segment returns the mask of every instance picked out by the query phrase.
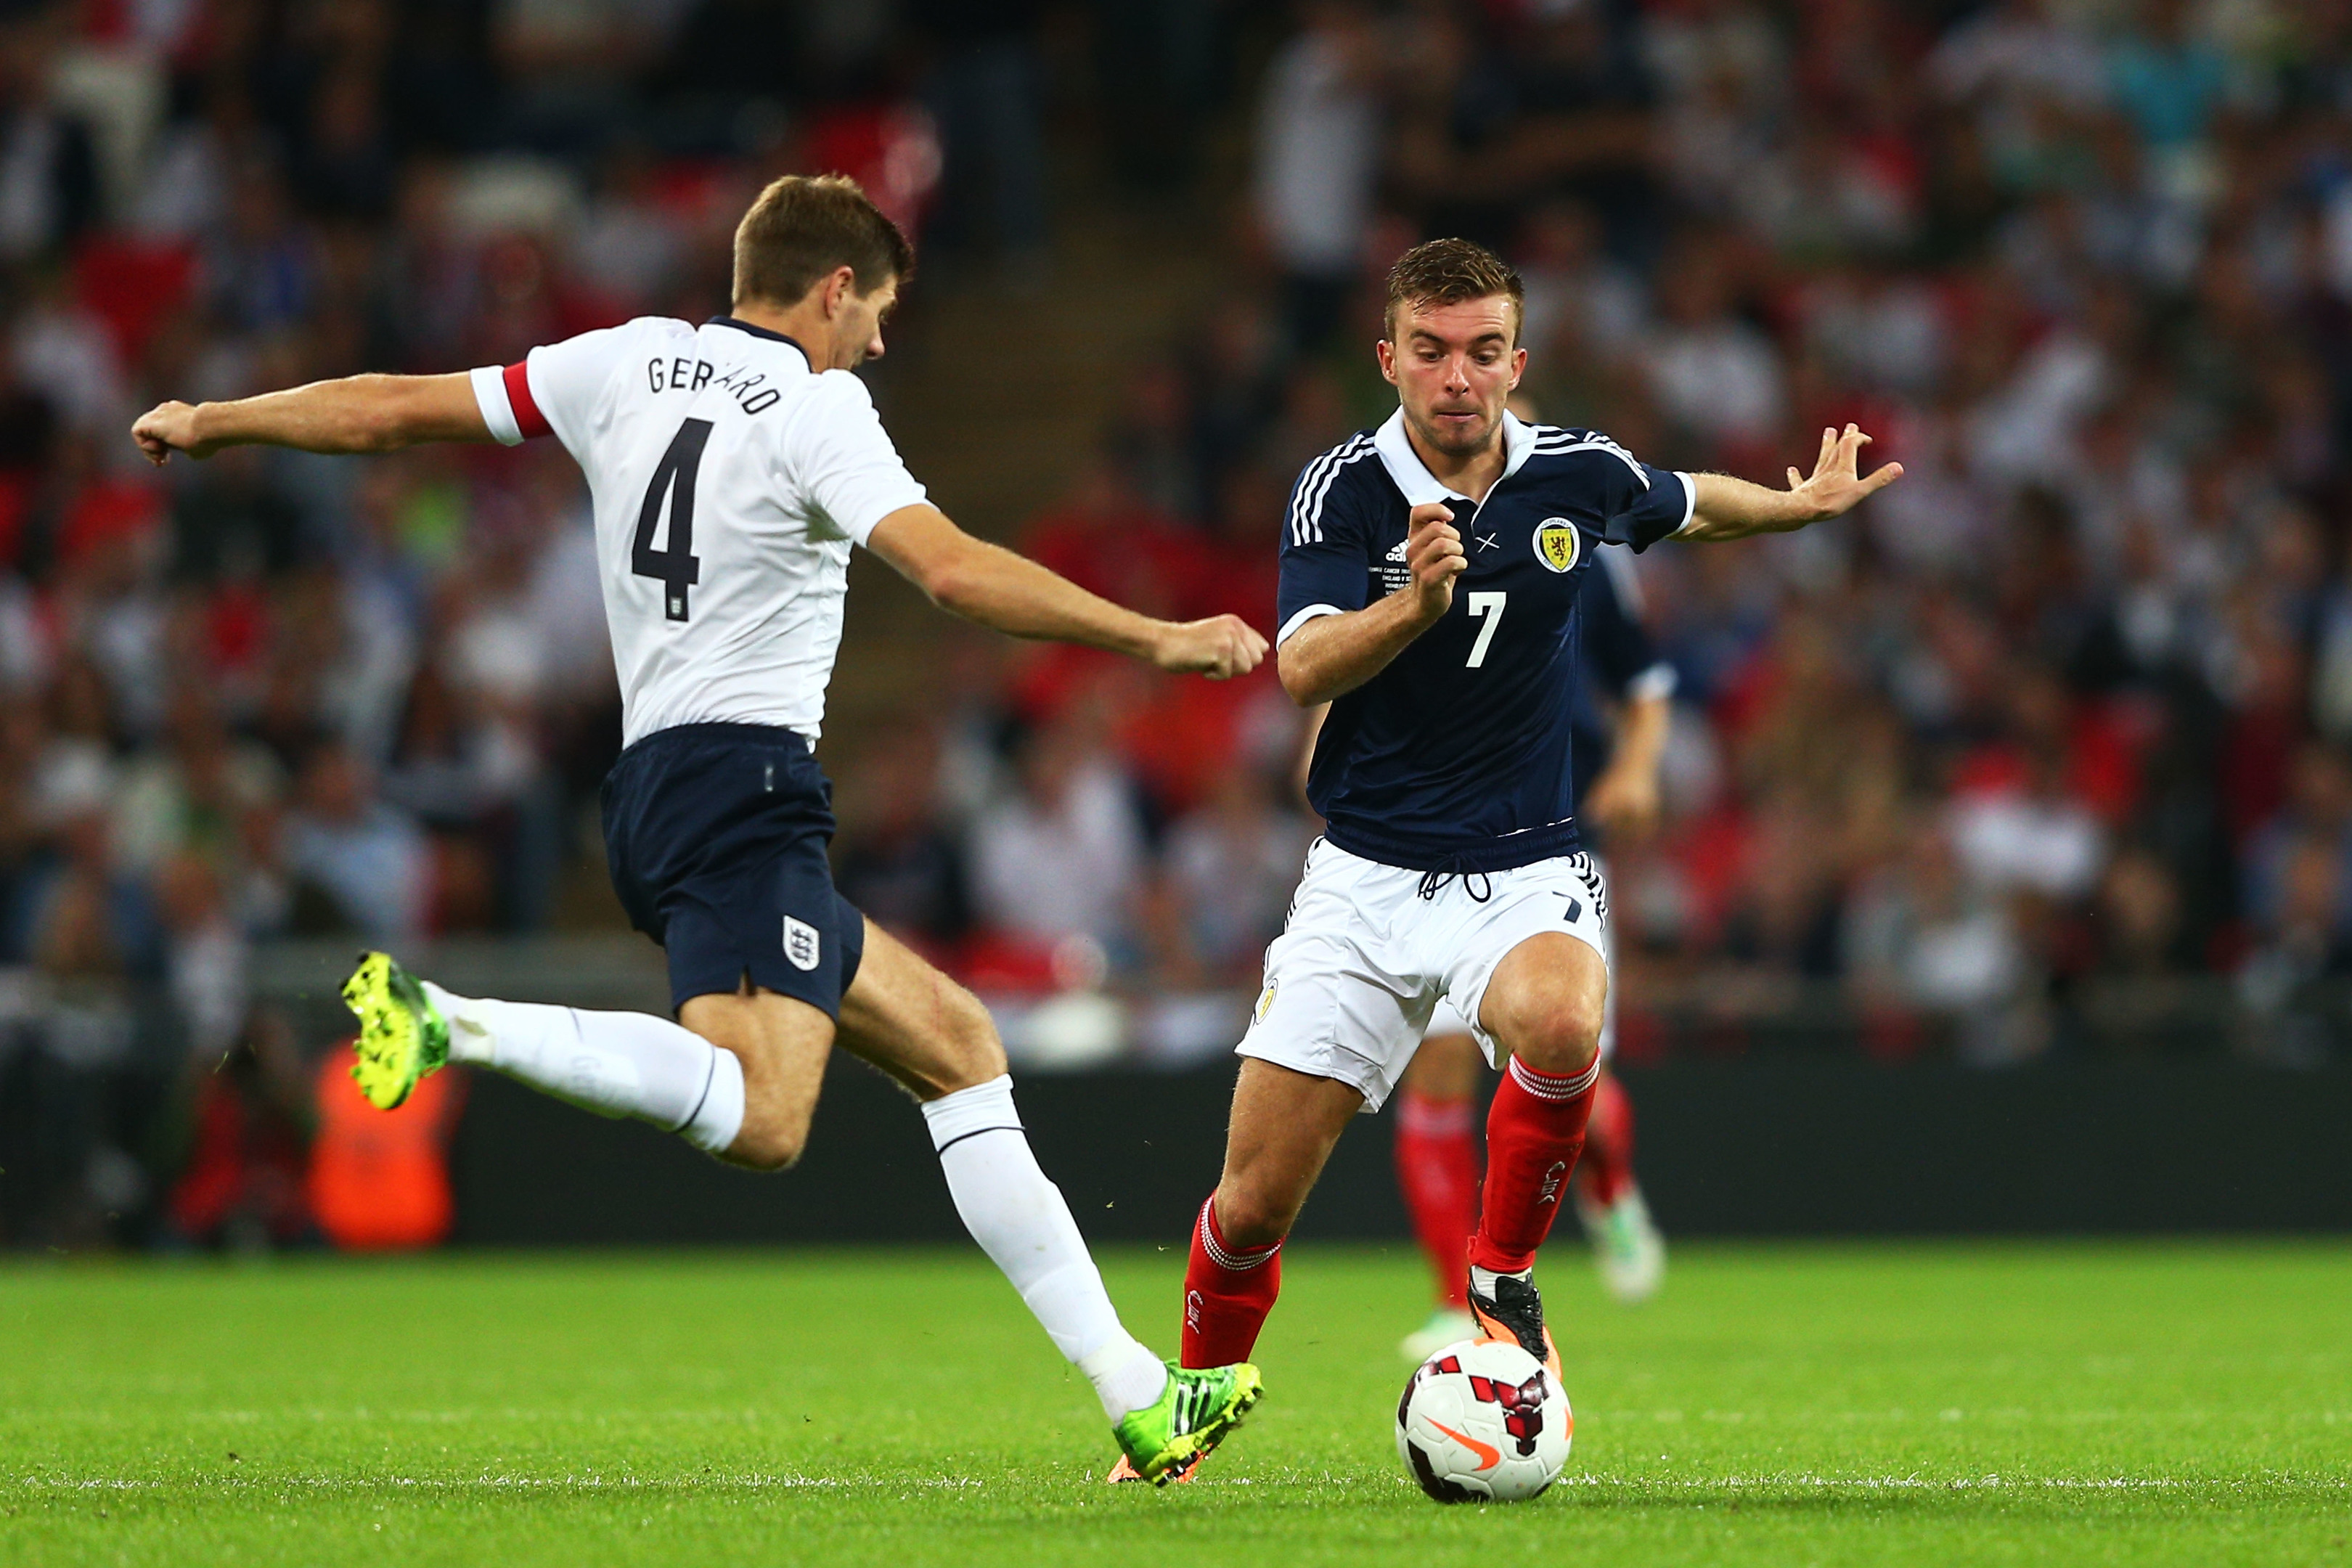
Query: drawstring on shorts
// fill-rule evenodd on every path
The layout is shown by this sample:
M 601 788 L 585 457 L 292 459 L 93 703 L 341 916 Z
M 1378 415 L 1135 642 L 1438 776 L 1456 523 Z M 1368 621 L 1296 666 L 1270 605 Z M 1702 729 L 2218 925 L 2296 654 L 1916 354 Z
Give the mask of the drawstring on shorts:
M 1472 900 L 1483 904 L 1493 897 L 1491 879 L 1486 871 L 1466 866 L 1467 855 L 1458 852 L 1448 856 L 1435 867 L 1424 872 L 1417 887 L 1418 896 L 1424 900 L 1433 900 L 1448 883 L 1459 878 Z

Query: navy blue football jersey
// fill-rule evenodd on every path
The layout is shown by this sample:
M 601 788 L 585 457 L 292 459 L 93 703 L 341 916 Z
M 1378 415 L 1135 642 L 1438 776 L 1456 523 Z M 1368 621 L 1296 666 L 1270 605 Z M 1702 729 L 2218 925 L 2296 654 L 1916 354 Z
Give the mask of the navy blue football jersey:
M 1467 557 L 1447 613 L 1370 680 L 1332 702 L 1310 766 L 1307 792 L 1337 847 L 1383 864 L 1428 871 L 1500 871 L 1575 849 L 1573 721 L 1580 688 L 1579 595 L 1602 547 L 1626 544 L 1638 552 L 1688 523 L 1696 493 L 1688 476 L 1643 464 L 1601 434 L 1505 421 L 1506 471 L 1480 505 L 1445 489 L 1412 451 L 1401 411 L 1378 429 L 1357 436 L 1307 465 L 1290 498 L 1280 563 L 1279 642 L 1318 616 L 1355 611 L 1410 583 L 1404 552 L 1411 507 L 1432 500 L 1449 504 Z

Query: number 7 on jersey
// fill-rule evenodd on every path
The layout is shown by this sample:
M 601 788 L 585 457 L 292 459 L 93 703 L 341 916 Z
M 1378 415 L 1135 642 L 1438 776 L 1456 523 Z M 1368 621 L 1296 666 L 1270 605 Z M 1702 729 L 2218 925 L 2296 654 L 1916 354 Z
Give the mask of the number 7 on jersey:
M 1474 619 L 1484 618 L 1484 622 L 1467 658 L 1465 668 L 1481 668 L 1501 621 L 1507 595 L 1505 592 L 1470 592 L 1467 602 L 1467 615 Z

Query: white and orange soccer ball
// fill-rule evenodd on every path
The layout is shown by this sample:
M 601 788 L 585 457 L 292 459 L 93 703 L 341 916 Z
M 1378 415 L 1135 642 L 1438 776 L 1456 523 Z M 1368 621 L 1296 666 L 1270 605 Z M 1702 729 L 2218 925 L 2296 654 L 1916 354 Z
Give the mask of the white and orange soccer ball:
M 1540 1494 L 1556 1479 L 1570 1455 L 1574 1420 L 1569 1398 L 1544 1366 L 1517 1344 L 1507 1340 L 1476 1340 L 1448 1346 L 1412 1372 L 1398 1405 L 1395 1436 L 1400 1456 L 1427 1495 L 1441 1502 L 1526 1500 Z

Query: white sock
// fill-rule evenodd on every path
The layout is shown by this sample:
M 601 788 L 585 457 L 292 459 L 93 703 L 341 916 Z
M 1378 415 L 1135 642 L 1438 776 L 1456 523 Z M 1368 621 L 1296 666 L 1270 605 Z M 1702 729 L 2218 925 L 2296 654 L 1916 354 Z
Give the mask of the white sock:
M 1532 1267 L 1511 1275 L 1505 1275 L 1473 1265 L 1469 1269 L 1469 1278 L 1472 1289 L 1476 1294 L 1491 1301 L 1494 1298 L 1496 1282 L 1502 1278 L 1513 1278 L 1522 1282 L 1532 1283 Z
M 740 1060 L 677 1024 L 647 1015 L 586 1010 L 458 996 L 427 982 L 424 990 L 449 1024 L 451 1059 L 488 1067 L 602 1116 L 641 1118 L 713 1153 L 724 1152 L 740 1133 L 746 1104 Z
M 1003 1272 L 1064 1356 L 1088 1377 L 1112 1423 L 1159 1400 L 1167 1382 L 1165 1364 L 1125 1331 L 1062 1194 L 1038 1167 L 1014 1107 L 1009 1075 L 925 1103 L 922 1110 L 959 1215 L 976 1241 Z

